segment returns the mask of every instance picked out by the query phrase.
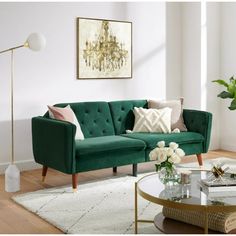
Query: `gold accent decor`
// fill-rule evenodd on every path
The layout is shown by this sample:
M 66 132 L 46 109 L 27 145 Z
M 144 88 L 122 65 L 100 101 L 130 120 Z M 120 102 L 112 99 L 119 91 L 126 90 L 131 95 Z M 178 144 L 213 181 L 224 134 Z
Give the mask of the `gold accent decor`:
M 10 51 L 11 53 L 11 71 L 10 88 L 10 97 L 11 115 L 11 164 L 14 164 L 15 159 L 14 156 L 14 92 L 13 94 L 14 88 L 14 50 L 19 48 L 24 47 L 24 45 L 20 45 L 20 46 L 13 47 L 2 51 L 0 51 L 0 54 Z
M 37 51 L 38 51 L 44 48 L 46 44 L 46 42 L 45 38 L 41 35 L 37 33 L 34 33 L 29 35 L 27 39 L 26 43 L 23 44 L 15 47 L 10 48 L 0 51 L 0 54 L 8 52 L 10 52 L 11 64 L 11 68 L 10 89 L 10 104 L 11 124 L 11 154 L 10 152 L 11 158 L 11 163 L 10 163 L 5 171 L 5 191 L 10 192 L 16 192 L 20 190 L 20 171 L 17 166 L 14 162 L 15 161 L 14 146 L 14 50 L 24 47 L 27 47 L 32 50 Z M 29 45 L 32 44 L 31 46 Z
M 0 51 L 0 54 L 3 53 L 14 50 L 19 48 L 24 47 L 24 45 L 20 45 L 20 46 L 13 47 L 2 51 Z
M 132 23 L 130 22 L 101 19 L 81 18 L 77 18 L 77 74 L 78 79 L 120 78 L 132 78 Z
M 109 21 L 103 20 L 99 34 L 94 41 L 90 40 L 86 40 L 83 52 L 83 56 L 86 66 L 90 67 L 93 70 L 97 70 L 105 72 L 108 71 L 108 72 L 120 69 L 122 67 L 127 63 L 128 54 L 128 50 L 124 49 L 125 45 L 121 42 L 117 41 L 116 36 L 112 35 L 110 28 Z
M 45 177 L 47 176 L 42 176 L 42 182 L 45 182 Z
M 11 130 L 12 134 L 11 135 L 11 145 L 12 143 L 11 148 L 12 148 L 11 152 L 12 151 L 11 155 L 12 159 L 11 162 L 13 165 L 14 161 L 14 155 L 15 157 L 14 152 L 14 92 L 13 94 L 14 90 L 14 51 L 12 48 L 11 53 L 11 97 L 10 101 L 11 105 L 11 128 L 12 126 Z
M 14 92 L 13 94 L 14 90 L 14 50 L 17 49 L 24 47 L 26 46 L 24 45 L 21 45 L 14 47 L 1 51 L 0 50 L 0 54 L 11 51 L 11 72 L 10 89 L 10 97 L 11 115 L 11 164 L 14 164 L 15 159 L 14 156 Z
M 23 46 L 28 48 L 29 47 L 29 43 L 27 42 L 26 42 L 23 44 L 25 45 Z

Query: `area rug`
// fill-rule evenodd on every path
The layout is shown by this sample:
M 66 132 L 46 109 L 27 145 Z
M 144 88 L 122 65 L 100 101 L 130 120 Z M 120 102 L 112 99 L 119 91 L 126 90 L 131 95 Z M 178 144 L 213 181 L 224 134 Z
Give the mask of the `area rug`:
M 128 176 L 118 177 L 112 177 L 108 179 L 98 181 L 79 185 L 77 193 L 73 193 L 72 190 L 71 185 L 67 186 L 40 190 L 30 193 L 23 194 L 13 197 L 13 200 L 32 212 L 36 214 L 61 230 L 65 233 L 76 234 L 134 234 L 134 183 L 143 175 L 139 175 L 139 177 Z M 139 218 L 153 220 L 155 215 L 161 211 L 162 207 L 151 203 L 139 197 L 138 201 L 139 211 Z M 147 223 L 139 223 L 139 233 L 155 233 L 160 233 L 153 224 Z
M 13 200 L 30 211 L 36 214 L 61 230 L 65 233 L 76 234 L 134 234 L 134 183 L 143 176 L 148 174 L 140 174 L 136 178 L 132 176 L 118 176 L 79 185 L 78 193 L 72 193 L 71 185 L 41 190 L 29 193 L 23 194 L 13 197 Z M 139 214 L 139 218 L 153 220 L 154 216 L 162 210 L 161 206 L 148 202 L 140 197 L 138 198 Z M 139 223 L 139 233 L 148 234 L 157 234 L 162 232 L 157 230 L 153 224 L 145 223 Z M 218 158 L 216 159 L 204 161 L 204 168 L 211 168 L 212 164 L 218 161 L 222 161 L 230 164 L 231 168 L 236 167 L 236 161 L 228 158 Z M 198 164 L 196 162 L 180 165 L 184 168 L 198 168 Z

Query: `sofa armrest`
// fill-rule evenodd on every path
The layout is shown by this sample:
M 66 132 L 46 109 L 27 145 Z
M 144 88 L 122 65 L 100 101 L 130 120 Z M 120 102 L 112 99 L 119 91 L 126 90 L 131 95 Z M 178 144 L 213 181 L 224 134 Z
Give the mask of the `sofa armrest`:
M 196 132 L 202 134 L 204 138 L 203 149 L 203 150 L 205 154 L 208 150 L 210 142 L 211 131 L 212 121 L 212 114 L 208 112 L 196 110 L 191 110 L 185 109 L 184 108 L 183 113 L 184 122 L 188 130 L 189 131 Z
M 32 133 L 33 151 L 34 157 L 36 162 L 41 164 L 47 166 L 65 173 L 71 174 L 76 173 L 75 150 L 75 138 L 76 126 L 68 122 L 52 119 L 44 117 L 33 117 L 32 120 Z

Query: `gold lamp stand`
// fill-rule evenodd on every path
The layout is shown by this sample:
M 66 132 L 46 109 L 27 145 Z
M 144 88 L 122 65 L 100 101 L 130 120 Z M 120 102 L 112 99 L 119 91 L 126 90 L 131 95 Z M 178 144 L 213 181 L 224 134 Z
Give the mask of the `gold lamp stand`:
M 10 86 L 11 88 L 10 95 L 11 117 L 11 162 L 5 171 L 5 191 L 8 192 L 16 192 L 20 190 L 20 171 L 14 162 L 15 161 L 14 154 L 14 92 L 13 94 L 14 88 L 14 83 L 13 85 L 14 79 L 14 50 L 18 48 L 24 47 L 24 45 L 22 45 L 17 47 L 16 47 L 5 50 L 0 52 L 1 53 L 11 51 L 11 79 Z
M 17 167 L 15 163 L 14 144 L 14 50 L 24 47 L 26 47 L 34 51 L 39 51 L 45 47 L 46 43 L 46 41 L 43 35 L 36 33 L 31 33 L 24 44 L 19 46 L 0 51 L 0 54 L 11 51 L 11 80 L 10 85 L 11 89 L 10 94 L 11 118 L 11 161 L 9 165 L 5 171 L 5 191 L 8 192 L 16 192 L 20 190 L 20 171 L 18 167 Z

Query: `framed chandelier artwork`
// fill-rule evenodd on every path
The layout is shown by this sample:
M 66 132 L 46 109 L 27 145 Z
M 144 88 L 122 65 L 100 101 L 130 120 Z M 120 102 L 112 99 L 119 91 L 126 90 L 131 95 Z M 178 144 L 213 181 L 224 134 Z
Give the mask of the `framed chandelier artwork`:
M 132 78 L 132 24 L 131 22 L 100 19 L 83 18 L 79 17 L 77 20 L 77 79 L 107 79 L 128 78 Z

